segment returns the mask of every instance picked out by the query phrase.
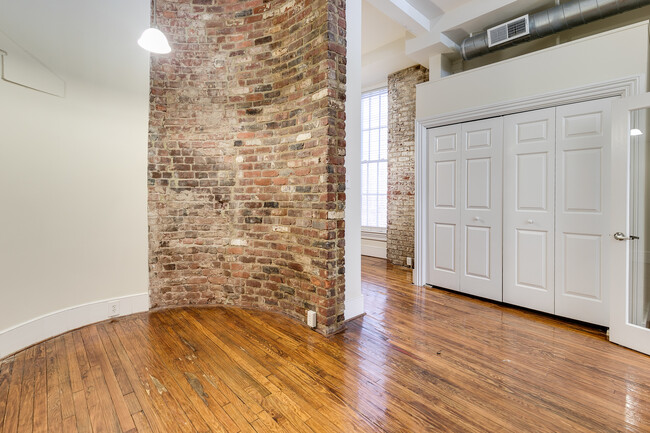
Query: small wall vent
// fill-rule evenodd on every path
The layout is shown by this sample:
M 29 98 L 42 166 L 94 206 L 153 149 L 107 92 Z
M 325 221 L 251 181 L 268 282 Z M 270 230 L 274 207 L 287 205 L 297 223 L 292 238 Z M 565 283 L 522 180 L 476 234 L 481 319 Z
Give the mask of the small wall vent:
M 524 16 L 517 18 L 505 23 L 487 30 L 488 38 L 488 46 L 491 47 L 498 45 L 529 35 L 529 15 L 524 15 Z

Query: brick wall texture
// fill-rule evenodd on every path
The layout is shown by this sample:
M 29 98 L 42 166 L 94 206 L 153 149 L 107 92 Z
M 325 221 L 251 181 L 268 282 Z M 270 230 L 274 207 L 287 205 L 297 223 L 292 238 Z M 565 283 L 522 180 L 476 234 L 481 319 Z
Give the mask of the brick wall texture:
M 173 50 L 168 56 L 152 56 L 148 174 L 149 204 L 150 294 L 152 308 L 202 304 L 221 304 L 275 311 L 304 322 L 307 309 L 317 311 L 318 331 L 329 335 L 342 327 L 344 299 L 345 81 L 345 0 L 158 0 L 158 25 L 168 37 Z
M 428 81 L 428 69 L 418 65 L 397 72 L 388 76 L 388 209 L 387 232 L 387 259 L 395 265 L 406 266 L 406 257 L 414 258 L 415 202 L 415 144 L 416 84 Z

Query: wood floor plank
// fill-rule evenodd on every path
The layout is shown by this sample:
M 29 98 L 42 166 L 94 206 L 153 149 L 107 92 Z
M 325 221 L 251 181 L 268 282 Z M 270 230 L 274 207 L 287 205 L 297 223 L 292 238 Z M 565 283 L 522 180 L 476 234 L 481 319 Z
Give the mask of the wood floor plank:
M 45 342 L 46 352 L 46 369 L 47 391 L 47 409 L 48 433 L 62 433 L 63 425 L 63 421 L 61 409 L 61 391 L 59 387 L 58 368 L 58 355 L 56 349 L 56 344 L 57 338 L 53 338 Z
M 79 367 L 83 384 L 83 390 L 84 396 L 77 395 L 75 400 L 74 394 L 75 406 L 79 408 L 79 417 L 77 420 L 83 423 L 88 421 L 93 432 L 106 432 L 110 431 L 109 425 L 107 421 L 107 417 L 112 415 L 114 411 L 111 407 L 107 407 L 105 411 L 102 410 L 102 401 L 100 394 L 102 388 L 98 387 L 89 362 L 82 333 L 83 329 L 73 333 L 73 338 L 77 360 Z M 87 418 L 83 413 L 84 409 L 83 404 L 84 399 L 88 413 Z
M 155 409 L 151 416 L 147 416 L 150 422 L 156 417 L 162 420 L 161 432 L 173 431 L 182 432 L 197 432 L 196 428 L 176 398 L 182 399 L 182 395 L 172 396 L 169 391 L 172 386 L 172 380 L 164 380 L 162 370 L 156 361 L 155 356 L 151 351 L 140 351 L 140 347 L 132 341 L 136 337 L 141 344 L 148 344 L 148 339 L 144 338 L 132 321 L 121 321 L 111 328 L 117 332 L 121 343 L 129 354 L 129 358 L 136 368 L 140 377 L 140 383 L 144 383 Z M 138 401 L 143 402 L 144 397 Z
M 111 365 L 105 350 L 106 345 L 102 342 L 96 326 L 86 328 L 85 341 L 90 362 L 93 367 L 98 367 L 101 371 L 101 377 L 108 391 L 119 425 L 124 433 L 135 428 L 131 414 L 128 408 L 114 371 Z M 112 349 L 112 342 L 110 346 Z
M 33 431 L 35 392 L 35 367 L 36 347 L 31 347 L 25 350 L 26 355 L 24 360 L 25 364 L 23 375 L 22 387 L 20 401 L 20 406 L 18 427 L 17 431 L 20 433 L 30 433 Z
M 650 432 L 650 357 L 610 344 L 602 329 L 438 289 L 412 286 L 410 270 L 389 265 L 384 259 L 362 258 L 366 315 L 348 323 L 345 331 L 327 339 L 288 318 L 269 313 L 225 307 L 171 309 L 133 315 L 82 328 L 37 345 L 0 362 L 0 433 L 15 432 L 147 433 L 270 432 L 308 433 L 413 432 Z
M 13 360 L 14 365 L 12 371 L 10 379 L 7 405 L 6 406 L 2 433 L 15 433 L 18 427 L 20 406 L 22 394 L 23 373 L 25 365 L 26 351 L 18 353 Z
M 10 385 L 13 369 L 15 365 L 15 356 L 12 356 L 0 361 L 0 432 L 2 432 L 4 428 L 5 415 L 8 402 Z M 15 396 L 12 396 L 13 399 Z
M 106 334 L 110 338 L 117 355 L 137 398 L 139 404 L 142 408 L 142 414 L 139 418 L 145 418 L 150 429 L 155 433 L 165 433 L 168 431 L 179 431 L 172 428 L 167 428 L 164 424 L 164 419 L 157 414 L 158 409 L 155 400 L 155 395 L 152 397 L 148 379 L 141 377 L 136 369 L 135 363 L 131 360 L 116 331 L 120 323 L 107 325 L 103 324 L 97 326 L 106 328 Z M 139 426 L 134 415 L 134 423 Z M 139 424 L 144 425 L 141 420 Z
M 47 385 L 47 355 L 45 345 L 41 343 L 35 347 L 36 351 L 35 358 L 34 377 L 34 388 L 33 433 L 45 433 L 48 429 L 48 413 L 47 406 L 48 398 L 47 394 L 48 390 Z

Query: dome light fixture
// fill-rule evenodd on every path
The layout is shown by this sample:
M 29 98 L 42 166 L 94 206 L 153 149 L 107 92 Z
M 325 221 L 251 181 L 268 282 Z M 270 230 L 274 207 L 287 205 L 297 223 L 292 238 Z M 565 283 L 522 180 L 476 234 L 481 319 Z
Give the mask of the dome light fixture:
M 171 48 L 165 35 L 157 28 L 156 11 L 156 0 L 153 0 L 153 23 L 152 27 L 145 30 L 137 41 L 139 46 L 150 52 L 160 54 L 166 54 L 171 52 Z

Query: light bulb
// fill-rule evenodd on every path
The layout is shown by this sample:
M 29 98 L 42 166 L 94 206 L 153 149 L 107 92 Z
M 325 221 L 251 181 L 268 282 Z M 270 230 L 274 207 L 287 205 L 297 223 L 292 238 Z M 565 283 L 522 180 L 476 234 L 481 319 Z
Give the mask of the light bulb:
M 155 53 L 162 54 L 166 54 L 171 52 L 171 48 L 165 36 L 161 31 L 156 28 L 149 28 L 143 32 L 141 36 L 138 40 L 139 46 L 148 51 Z

